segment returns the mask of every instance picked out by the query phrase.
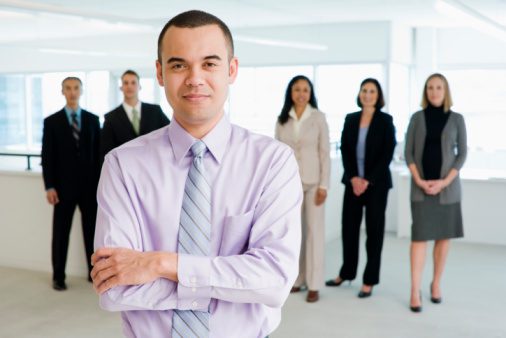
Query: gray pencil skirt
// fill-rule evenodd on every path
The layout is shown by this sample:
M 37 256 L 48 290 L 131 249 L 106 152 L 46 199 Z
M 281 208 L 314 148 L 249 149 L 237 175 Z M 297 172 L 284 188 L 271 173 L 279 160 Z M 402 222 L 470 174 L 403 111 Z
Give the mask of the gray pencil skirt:
M 411 202 L 412 222 L 411 241 L 423 241 L 445 239 L 456 238 L 463 237 L 463 225 L 461 207 L 461 203 L 447 204 L 440 204 L 439 200 L 439 196 L 426 196 L 422 202 Z

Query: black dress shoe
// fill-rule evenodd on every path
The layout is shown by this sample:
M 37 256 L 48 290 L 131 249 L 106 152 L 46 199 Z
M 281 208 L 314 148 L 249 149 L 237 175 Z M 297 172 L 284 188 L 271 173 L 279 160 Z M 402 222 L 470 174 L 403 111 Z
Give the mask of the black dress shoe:
M 54 280 L 52 286 L 54 290 L 59 291 L 63 291 L 67 290 L 67 286 L 65 282 L 63 281 L 58 281 Z
M 371 296 L 372 294 L 372 286 L 370 290 L 371 291 L 366 291 L 360 290 L 360 292 L 358 294 L 358 298 L 366 298 Z
M 337 283 L 335 279 L 329 279 L 331 280 L 327 280 L 325 283 L 326 286 L 335 287 L 339 286 L 346 280 L 342 279 L 338 282 Z
M 441 297 L 437 297 L 437 298 L 432 296 L 432 282 L 430 285 L 431 298 L 430 299 L 432 303 L 436 304 L 440 304 L 442 302 L 442 298 Z

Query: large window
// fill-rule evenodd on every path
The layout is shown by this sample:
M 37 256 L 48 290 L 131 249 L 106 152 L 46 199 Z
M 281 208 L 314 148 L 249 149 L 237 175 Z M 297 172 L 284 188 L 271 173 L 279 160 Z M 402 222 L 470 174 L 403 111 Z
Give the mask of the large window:
M 82 107 L 101 116 L 110 109 L 109 100 L 109 71 L 94 71 L 92 72 L 79 72 L 49 73 L 26 75 L 16 75 L 0 76 L 0 148 L 12 151 L 38 151 L 41 145 L 43 122 L 44 118 L 61 109 L 66 103 L 61 91 L 61 81 L 68 76 L 78 76 L 83 82 L 83 94 L 80 101 Z
M 487 151 L 494 150 L 506 150 L 506 138 L 504 135 L 504 128 L 506 125 L 506 69 L 494 69 L 472 70 L 467 69 L 465 70 L 449 70 L 444 72 L 448 79 L 453 97 L 454 105 L 452 109 L 463 114 L 465 118 L 468 135 L 468 145 L 473 148 L 480 148 Z
M 0 147 L 13 149 L 26 142 L 26 138 L 27 134 L 26 129 L 25 100 L 25 84 L 23 76 L 13 75 L 8 76 L 0 76 Z
M 443 72 L 448 78 L 454 104 L 452 109 L 463 114 L 466 124 L 468 138 L 469 154 L 465 169 L 470 170 L 477 169 L 488 172 L 489 176 L 504 177 L 506 169 L 506 138 L 504 134 L 504 126 L 506 126 L 506 69 L 463 69 L 459 70 L 447 70 Z

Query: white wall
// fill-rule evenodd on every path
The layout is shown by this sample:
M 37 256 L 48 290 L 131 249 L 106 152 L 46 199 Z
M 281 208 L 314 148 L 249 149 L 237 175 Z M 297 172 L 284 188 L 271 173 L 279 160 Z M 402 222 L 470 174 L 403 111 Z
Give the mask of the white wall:
M 0 172 L 0 185 L 2 192 L 0 196 L 0 226 L 2 233 L 0 237 L 0 266 L 16 267 L 34 270 L 51 272 L 51 259 L 52 207 L 46 202 L 42 178 L 40 173 L 17 172 Z M 77 210 L 72 227 L 67 266 L 67 274 L 85 276 L 87 271 L 83 239 L 81 229 L 80 215 Z M 48 274 L 48 280 L 52 278 L 51 274 Z
M 22 172 L 0 172 L 0 186 L 3 192 L 0 196 L 0 224 L 2 231 L 0 238 L 0 266 L 8 266 L 48 272 L 48 279 L 50 279 L 51 265 L 50 254 L 52 207 L 46 203 L 41 174 Z M 463 212 L 465 237 L 463 241 L 479 243 L 506 245 L 506 211 L 503 200 L 506 189 L 506 180 L 463 178 Z M 409 195 L 409 177 L 405 172 L 405 168 L 401 166 L 393 170 L 394 188 L 390 191 L 386 215 L 386 230 L 395 233 L 400 237 L 409 238 L 411 221 Z M 340 237 L 341 227 L 342 199 L 344 188 L 340 181 L 342 173 L 342 167 L 339 159 L 334 158 L 332 162 L 331 181 L 328 199 L 326 203 L 326 241 Z M 73 221 L 67 266 L 67 274 L 72 275 L 85 276 L 87 272 L 79 214 L 77 210 Z

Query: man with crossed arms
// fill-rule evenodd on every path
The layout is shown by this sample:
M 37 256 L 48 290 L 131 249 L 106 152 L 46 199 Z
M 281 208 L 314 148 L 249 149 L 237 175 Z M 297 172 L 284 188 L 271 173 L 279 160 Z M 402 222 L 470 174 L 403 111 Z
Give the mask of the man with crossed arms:
M 98 190 L 98 211 L 92 276 L 102 309 L 122 312 L 124 335 L 131 337 L 265 337 L 280 324 L 281 308 L 297 275 L 300 240 L 300 211 L 302 192 L 296 161 L 290 148 L 268 137 L 255 134 L 230 123 L 223 110 L 229 86 L 237 77 L 238 61 L 234 54 L 232 37 L 227 26 L 217 17 L 201 11 L 190 11 L 178 15 L 169 21 L 160 33 L 158 44 L 157 77 L 174 112 L 171 125 L 112 150 L 105 158 Z

